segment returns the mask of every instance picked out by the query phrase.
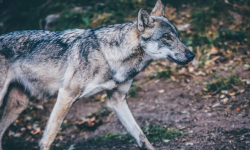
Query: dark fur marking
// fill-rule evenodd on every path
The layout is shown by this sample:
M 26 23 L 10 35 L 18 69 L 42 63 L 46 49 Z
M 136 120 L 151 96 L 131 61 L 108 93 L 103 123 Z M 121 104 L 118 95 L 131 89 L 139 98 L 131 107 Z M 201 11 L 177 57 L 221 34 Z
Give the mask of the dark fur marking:
M 4 56 L 8 59 L 12 58 L 15 54 L 13 50 L 12 49 L 7 47 L 6 45 L 2 45 L 1 47 L 2 47 L 0 51 L 0 54 Z
M 91 50 L 98 50 L 99 52 L 100 48 L 100 44 L 98 42 L 97 37 L 93 32 L 92 30 L 92 34 L 88 35 L 90 36 L 85 37 L 85 42 L 81 44 L 80 49 L 80 53 L 81 55 L 84 59 L 87 64 L 88 61 L 88 57 Z

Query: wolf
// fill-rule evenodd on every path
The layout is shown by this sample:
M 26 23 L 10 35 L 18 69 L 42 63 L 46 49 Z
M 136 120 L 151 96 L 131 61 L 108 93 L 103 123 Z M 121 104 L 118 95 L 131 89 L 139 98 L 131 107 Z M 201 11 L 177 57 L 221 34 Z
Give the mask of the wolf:
M 57 134 L 61 124 L 73 103 L 82 98 L 88 97 L 103 91 L 107 91 L 107 106 L 115 112 L 119 119 L 126 129 L 136 140 L 139 146 L 151 150 L 155 149 L 148 140 L 135 120 L 126 102 L 126 97 L 134 77 L 148 65 L 151 61 L 161 59 L 167 59 L 181 65 L 189 63 L 195 56 L 179 39 L 177 30 L 164 15 L 164 7 L 161 0 L 158 0 L 150 15 L 144 8 L 139 10 L 137 20 L 121 24 L 111 25 L 94 29 L 73 29 L 61 31 L 18 31 L 5 34 L 0 36 L 0 106 L 3 102 L 3 114 L 0 121 L 0 142 L 8 126 L 16 120 L 21 112 L 28 106 L 29 98 L 34 96 L 41 98 L 53 96 L 57 96 L 57 100 L 50 115 L 46 128 L 43 133 L 43 136 L 39 144 L 41 150 L 49 150 Z M 2 148 L 0 143 L 0 150 L 4 150 Z

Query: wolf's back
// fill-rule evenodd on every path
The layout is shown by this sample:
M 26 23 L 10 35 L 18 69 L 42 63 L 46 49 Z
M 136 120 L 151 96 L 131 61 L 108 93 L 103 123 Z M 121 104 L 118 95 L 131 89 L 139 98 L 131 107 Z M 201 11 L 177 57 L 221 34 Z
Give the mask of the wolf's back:
M 37 55 L 45 56 L 46 55 L 49 57 L 59 57 L 63 55 L 67 50 L 70 45 L 79 37 L 80 37 L 84 30 L 72 29 L 74 30 L 66 30 L 57 32 L 49 31 L 38 30 L 22 31 L 17 31 L 5 34 L 0 36 L 0 55 L 4 56 L 8 59 L 14 60 L 17 58 L 21 57 L 25 57 Z

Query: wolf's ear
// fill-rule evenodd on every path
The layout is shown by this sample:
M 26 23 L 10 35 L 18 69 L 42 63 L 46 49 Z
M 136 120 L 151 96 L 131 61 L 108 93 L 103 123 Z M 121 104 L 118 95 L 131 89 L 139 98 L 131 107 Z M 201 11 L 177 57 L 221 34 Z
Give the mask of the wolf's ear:
M 166 15 L 165 14 L 164 10 L 164 6 L 161 1 L 162 0 L 158 0 L 153 10 L 152 9 L 151 15 L 162 16 Z
M 143 31 L 144 31 L 146 27 L 150 27 L 153 22 L 154 22 L 153 20 L 146 10 L 142 9 L 141 8 L 138 14 L 138 30 L 142 32 Z

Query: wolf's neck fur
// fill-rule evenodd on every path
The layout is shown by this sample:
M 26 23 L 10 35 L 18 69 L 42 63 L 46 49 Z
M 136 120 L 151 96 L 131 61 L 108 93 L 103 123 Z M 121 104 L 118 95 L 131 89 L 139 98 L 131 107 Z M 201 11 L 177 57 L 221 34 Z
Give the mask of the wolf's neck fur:
M 151 62 L 151 58 L 140 48 L 139 43 L 139 32 L 137 28 L 137 21 L 133 21 L 127 23 L 103 27 L 97 30 L 96 31 L 97 37 L 101 39 L 101 50 L 103 53 L 110 67 L 110 71 L 112 78 L 118 82 L 123 82 L 132 78 L 137 74 Z

